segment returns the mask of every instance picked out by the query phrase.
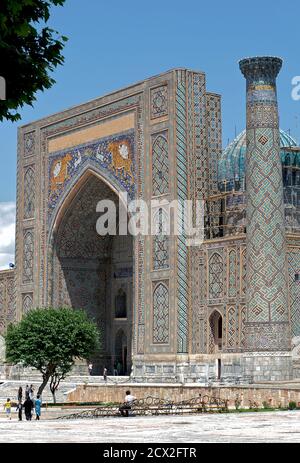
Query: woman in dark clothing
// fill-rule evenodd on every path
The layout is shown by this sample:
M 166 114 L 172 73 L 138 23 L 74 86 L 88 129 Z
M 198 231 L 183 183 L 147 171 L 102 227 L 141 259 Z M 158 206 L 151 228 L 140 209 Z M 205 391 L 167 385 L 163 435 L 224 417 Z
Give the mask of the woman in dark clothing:
M 33 401 L 28 397 L 25 401 L 24 404 L 24 408 L 25 412 L 26 420 L 31 420 L 32 418 Z
M 18 401 L 22 401 L 23 395 L 23 391 L 21 385 L 18 390 Z
M 17 406 L 18 416 L 18 420 L 21 421 L 22 421 L 22 410 L 23 406 L 22 404 L 22 400 L 19 400 Z

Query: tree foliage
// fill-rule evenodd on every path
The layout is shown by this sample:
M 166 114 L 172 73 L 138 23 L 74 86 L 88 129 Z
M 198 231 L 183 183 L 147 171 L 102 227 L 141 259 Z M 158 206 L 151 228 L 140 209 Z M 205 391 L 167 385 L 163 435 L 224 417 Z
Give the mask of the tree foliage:
M 64 59 L 61 53 L 67 38 L 63 36 L 59 36 L 57 32 L 46 25 L 50 16 L 51 7 L 64 4 L 66 0 L 1 0 L 0 5 L 0 75 L 6 80 L 6 99 L 0 101 L 0 120 L 6 119 L 14 121 L 20 119 L 19 108 L 26 104 L 32 105 L 36 99 L 35 95 L 38 90 L 43 91 L 51 87 L 55 81 L 50 75 L 54 68 L 63 63 Z
M 82 310 L 76 310 L 68 308 L 37 308 L 27 313 L 18 324 L 9 326 L 5 337 L 6 345 L 6 357 L 8 362 L 15 363 L 21 363 L 26 367 L 34 367 L 42 373 L 43 381 L 38 392 L 40 395 L 50 379 L 51 391 L 55 400 L 55 392 L 61 380 L 65 378 L 66 374 L 70 372 L 76 358 L 87 359 L 93 354 L 99 345 L 99 335 L 96 324 L 87 317 L 86 313 Z

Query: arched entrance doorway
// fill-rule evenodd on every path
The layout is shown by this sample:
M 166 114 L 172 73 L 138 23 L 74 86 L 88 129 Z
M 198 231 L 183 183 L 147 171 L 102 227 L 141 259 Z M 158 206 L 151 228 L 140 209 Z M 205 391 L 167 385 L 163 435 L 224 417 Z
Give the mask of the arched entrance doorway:
M 211 315 L 209 319 L 209 353 L 212 354 L 216 354 L 222 351 L 223 339 L 223 320 L 221 315 L 218 311 L 214 311 Z
M 97 233 L 96 224 L 100 214 L 96 212 L 96 206 L 101 199 L 113 201 L 118 213 L 119 203 L 118 195 L 104 182 L 91 173 L 80 186 L 76 193 L 60 215 L 60 219 L 54 235 L 53 244 L 52 303 L 55 306 L 69 306 L 75 308 L 83 308 L 96 322 L 99 330 L 101 347 L 92 360 L 93 366 L 93 374 L 102 375 L 104 366 L 108 369 L 108 373 L 112 375 L 115 353 L 114 333 L 122 327 L 127 336 L 126 370 L 130 372 L 131 364 L 132 315 L 133 299 L 132 283 L 133 265 L 133 240 L 131 236 L 107 235 L 101 236 Z M 118 296 L 122 296 L 123 305 L 119 304 L 119 312 L 116 312 L 116 302 Z M 124 293 L 126 297 L 126 306 L 124 312 Z M 122 319 L 118 317 L 121 313 Z

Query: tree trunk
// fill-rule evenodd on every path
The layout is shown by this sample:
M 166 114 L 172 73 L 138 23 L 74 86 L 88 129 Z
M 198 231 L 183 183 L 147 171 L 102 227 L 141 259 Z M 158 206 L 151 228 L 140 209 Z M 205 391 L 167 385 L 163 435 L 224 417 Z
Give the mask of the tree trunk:
M 51 389 L 51 391 L 53 398 L 53 403 L 56 404 L 56 390 L 52 391 Z
M 38 390 L 38 395 L 42 395 L 42 393 L 48 382 L 50 377 L 50 374 L 46 374 L 44 375 L 43 376 L 43 381 L 41 385 Z

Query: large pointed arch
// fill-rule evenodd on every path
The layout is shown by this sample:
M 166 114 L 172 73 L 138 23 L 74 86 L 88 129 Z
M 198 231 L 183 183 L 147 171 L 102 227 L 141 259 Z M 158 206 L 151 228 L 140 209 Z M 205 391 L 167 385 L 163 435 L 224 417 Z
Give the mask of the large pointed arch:
M 133 276 L 134 258 L 133 246 L 134 242 L 132 237 L 114 236 L 101 236 L 97 234 L 96 225 L 98 214 L 95 207 L 100 199 L 109 199 L 114 202 L 117 210 L 122 199 L 121 194 L 107 179 L 93 169 L 87 168 L 77 179 L 77 183 L 70 187 L 60 202 L 59 208 L 53 217 L 49 231 L 48 252 L 48 305 L 59 306 L 68 306 L 74 308 L 82 308 L 96 321 L 99 331 L 102 344 L 101 348 L 93 360 L 95 374 L 102 374 L 104 366 L 108 369 L 109 374 L 113 372 L 114 350 L 111 340 L 115 331 L 120 328 L 120 322 L 128 335 L 127 353 L 131 359 L 132 322 L 134 306 Z M 120 287 L 120 280 L 129 300 L 127 318 L 121 320 L 115 317 L 115 298 Z M 123 246 L 122 261 L 118 261 L 118 254 L 113 251 L 119 247 L 112 244 L 117 241 Z M 129 272 L 126 276 L 122 271 L 124 268 Z

